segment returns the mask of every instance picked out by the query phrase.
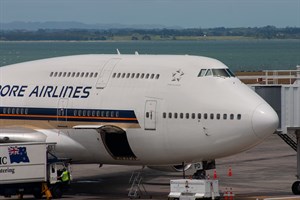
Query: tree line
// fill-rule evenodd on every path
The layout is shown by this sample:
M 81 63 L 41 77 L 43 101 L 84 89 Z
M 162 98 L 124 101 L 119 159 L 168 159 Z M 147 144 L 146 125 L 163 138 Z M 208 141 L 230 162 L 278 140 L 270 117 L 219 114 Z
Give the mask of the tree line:
M 199 39 L 209 37 L 229 37 L 227 36 L 236 37 L 234 36 L 262 39 L 300 39 L 300 28 L 294 27 L 279 28 L 272 26 L 264 26 L 266 27 L 242 28 L 224 28 L 226 27 L 210 28 L 205 29 L 203 28 L 175 29 L 117 29 L 101 30 L 79 29 L 69 29 L 65 30 L 57 29 L 40 29 L 35 31 L 21 30 L 0 30 L 0 40 L 5 41 L 15 41 L 28 40 L 32 41 L 51 40 L 59 40 L 74 41 L 72 40 L 85 41 L 110 40 L 122 39 L 131 40 L 164 40 L 191 39 Z

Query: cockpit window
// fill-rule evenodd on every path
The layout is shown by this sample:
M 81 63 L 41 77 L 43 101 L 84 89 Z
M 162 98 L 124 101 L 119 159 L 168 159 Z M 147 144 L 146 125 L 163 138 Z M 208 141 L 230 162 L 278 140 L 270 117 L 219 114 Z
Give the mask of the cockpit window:
M 206 72 L 205 76 L 212 76 L 212 72 L 211 69 L 208 69 Z
M 212 69 L 213 73 L 213 76 L 222 77 L 229 77 L 231 76 L 227 73 L 225 69 Z
M 198 77 L 201 77 L 205 75 L 207 69 L 201 69 L 198 75 Z
M 198 77 L 208 76 L 221 77 L 235 77 L 234 73 L 228 69 L 201 69 L 198 75 Z
M 235 77 L 234 73 L 229 69 L 226 69 L 226 71 L 231 77 Z

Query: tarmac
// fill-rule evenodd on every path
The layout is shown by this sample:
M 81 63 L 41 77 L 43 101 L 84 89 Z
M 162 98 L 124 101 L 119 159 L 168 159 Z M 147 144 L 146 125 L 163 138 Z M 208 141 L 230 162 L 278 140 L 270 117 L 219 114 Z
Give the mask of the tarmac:
M 273 135 L 262 143 L 248 151 L 229 157 L 216 160 L 217 167 L 216 171 L 220 185 L 221 193 L 231 189 L 235 195 L 234 200 L 259 200 L 296 199 L 300 200 L 300 196 L 292 195 L 291 186 L 296 179 L 296 152 L 276 135 Z M 95 164 L 91 165 L 72 165 L 72 172 L 73 181 L 70 190 L 63 197 L 63 199 L 103 199 L 107 200 L 111 199 L 122 200 L 129 199 L 127 195 L 130 188 L 129 180 L 133 171 L 140 170 L 142 167 L 105 165 L 102 168 Z M 143 185 L 146 191 L 142 192 L 141 199 L 167 200 L 170 188 L 169 183 L 171 179 L 182 179 L 182 173 L 157 171 L 146 168 L 143 171 Z M 187 177 L 191 176 L 195 172 L 189 169 L 186 173 Z M 232 170 L 232 176 L 228 177 L 228 171 L 230 167 Z M 25 195 L 23 199 L 34 199 L 29 195 Z M 212 178 L 214 171 L 209 169 L 210 178 Z M 14 195 L 12 198 L 5 198 L 1 197 L 0 199 L 17 199 Z

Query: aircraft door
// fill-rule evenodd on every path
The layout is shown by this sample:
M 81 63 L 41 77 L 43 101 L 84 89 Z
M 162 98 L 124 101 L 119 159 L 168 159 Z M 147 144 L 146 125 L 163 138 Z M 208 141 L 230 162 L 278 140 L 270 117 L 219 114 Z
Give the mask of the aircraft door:
M 144 118 L 145 124 L 145 130 L 156 130 L 156 111 L 157 101 L 155 100 L 147 100 L 145 106 L 145 116 L 144 114 L 145 120 Z
M 62 98 L 60 99 L 59 100 L 57 110 L 57 117 L 58 127 L 66 127 L 68 112 L 67 114 L 68 110 L 68 99 L 66 98 Z
M 112 71 L 116 65 L 120 60 L 119 58 L 113 58 L 111 59 L 106 63 L 101 72 L 98 80 L 96 84 L 96 88 L 99 89 L 104 89 L 106 87 L 112 72 Z

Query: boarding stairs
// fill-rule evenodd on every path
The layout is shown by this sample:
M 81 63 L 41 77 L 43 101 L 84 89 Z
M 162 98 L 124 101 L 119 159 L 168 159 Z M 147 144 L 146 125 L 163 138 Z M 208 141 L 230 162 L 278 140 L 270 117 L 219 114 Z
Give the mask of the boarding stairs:
M 128 197 L 132 199 L 140 198 L 142 194 L 142 190 L 146 193 L 147 193 L 145 188 L 142 182 L 143 178 L 143 174 L 142 171 L 134 171 L 131 176 L 130 181 L 129 179 L 129 184 L 131 184 L 131 187 L 128 194 Z
M 296 151 L 297 151 L 297 142 L 296 135 L 292 134 L 284 134 L 278 133 L 278 136 L 284 141 L 293 149 Z

